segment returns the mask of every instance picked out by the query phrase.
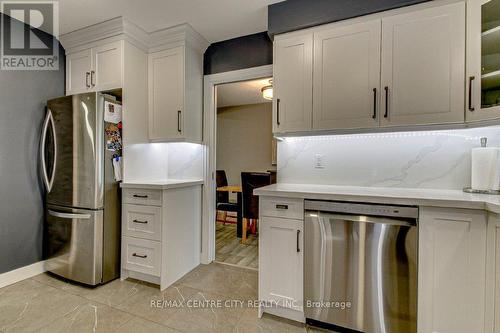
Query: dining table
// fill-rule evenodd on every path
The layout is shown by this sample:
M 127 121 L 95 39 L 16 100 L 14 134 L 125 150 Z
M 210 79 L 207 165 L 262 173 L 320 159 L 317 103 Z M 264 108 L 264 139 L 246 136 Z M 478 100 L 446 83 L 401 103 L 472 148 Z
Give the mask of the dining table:
M 242 187 L 239 185 L 229 185 L 227 186 L 217 187 L 217 192 L 221 192 L 236 193 L 237 197 L 237 201 L 236 203 L 238 208 L 237 209 L 237 237 L 240 238 L 242 237 Z

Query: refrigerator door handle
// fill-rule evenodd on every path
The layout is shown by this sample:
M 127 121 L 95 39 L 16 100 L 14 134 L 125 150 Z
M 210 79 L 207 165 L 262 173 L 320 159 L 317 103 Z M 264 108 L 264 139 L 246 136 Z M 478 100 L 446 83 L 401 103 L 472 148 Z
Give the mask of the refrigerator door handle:
M 48 210 L 48 212 L 51 216 L 68 219 L 90 219 L 92 215 L 88 214 L 79 214 L 69 213 L 57 212 L 52 210 Z
M 44 182 L 48 192 L 52 191 L 53 181 L 54 183 L 56 165 L 57 157 L 57 144 L 56 139 L 55 126 L 53 117 L 52 113 L 50 109 L 48 109 L 43 125 L 42 136 L 42 140 L 40 150 L 40 156 L 42 164 L 42 173 Z M 45 158 L 45 150 L 47 134 L 49 124 L 50 124 L 53 136 L 54 151 L 54 155 L 53 168 L 50 179 L 49 178 Z

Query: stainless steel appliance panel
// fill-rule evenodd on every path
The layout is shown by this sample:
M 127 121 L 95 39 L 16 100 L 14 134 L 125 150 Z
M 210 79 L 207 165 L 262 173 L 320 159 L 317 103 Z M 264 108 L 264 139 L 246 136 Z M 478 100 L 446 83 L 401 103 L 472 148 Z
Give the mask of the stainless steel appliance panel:
M 305 312 L 307 318 L 366 333 L 416 333 L 417 299 L 417 226 L 404 219 L 319 211 L 306 211 L 304 265 L 304 290 L 306 303 Z
M 79 282 L 91 285 L 95 285 L 101 283 L 102 279 L 103 227 L 103 219 L 104 215 L 103 210 L 88 210 L 68 208 L 59 206 L 48 205 L 46 211 L 45 239 L 46 269 L 60 276 Z
M 51 157 L 41 155 L 44 160 L 42 164 L 44 177 L 47 187 L 47 200 L 48 204 L 89 209 L 98 209 L 103 208 L 103 188 L 104 174 L 103 159 L 104 151 L 103 98 L 100 94 L 92 93 L 62 97 L 48 101 L 47 106 L 47 118 L 42 140 L 46 145 L 51 145 L 45 140 L 49 133 L 53 136 L 53 140 L 49 140 L 53 146 L 53 152 Z M 41 147 L 48 150 L 52 147 Z M 46 161 L 52 157 L 52 161 Z

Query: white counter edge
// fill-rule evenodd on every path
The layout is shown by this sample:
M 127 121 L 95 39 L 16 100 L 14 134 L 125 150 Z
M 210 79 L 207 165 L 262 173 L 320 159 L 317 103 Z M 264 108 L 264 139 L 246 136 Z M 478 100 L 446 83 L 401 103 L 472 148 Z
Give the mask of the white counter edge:
M 401 192 L 405 189 L 397 188 L 393 190 L 399 194 L 382 193 L 370 194 L 342 193 L 342 189 L 336 192 L 334 186 L 330 187 L 330 192 L 323 191 L 299 190 L 301 189 L 292 190 L 274 189 L 275 185 L 271 185 L 266 187 L 255 189 L 254 194 L 260 196 L 266 196 L 292 198 L 316 200 L 342 201 L 355 202 L 406 205 L 470 209 L 484 210 L 500 214 L 500 196 L 495 200 L 488 196 L 478 194 L 472 195 L 468 198 L 448 198 L 444 195 L 439 197 L 431 195 L 427 196 L 423 194 L 419 196 L 407 195 L 401 195 Z M 365 189 L 373 191 L 373 187 Z M 424 194 L 426 189 L 421 189 Z M 365 188 L 359 187 L 359 191 Z M 390 191 L 390 189 L 384 189 L 384 191 Z M 292 184 L 298 187 L 301 185 Z
M 163 182 L 122 182 L 120 185 L 121 188 L 144 189 L 153 189 L 162 190 L 178 188 L 194 186 L 203 185 L 205 180 L 199 179 L 194 180 L 171 180 Z

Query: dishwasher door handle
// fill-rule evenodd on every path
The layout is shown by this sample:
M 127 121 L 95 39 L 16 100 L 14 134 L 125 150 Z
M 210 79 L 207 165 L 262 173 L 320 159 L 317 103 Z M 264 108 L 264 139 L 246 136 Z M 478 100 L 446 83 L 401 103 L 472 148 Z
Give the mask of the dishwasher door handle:
M 353 222 L 362 223 L 366 223 L 383 224 L 399 226 L 408 226 L 410 227 L 417 226 L 416 221 L 403 220 L 387 217 L 368 216 L 362 215 L 351 215 L 343 214 L 328 213 L 321 216 L 323 217 L 327 217 L 330 219 L 349 221 Z

